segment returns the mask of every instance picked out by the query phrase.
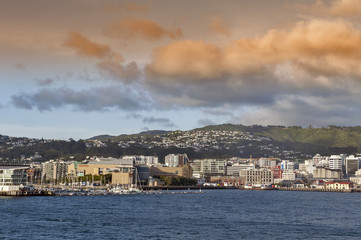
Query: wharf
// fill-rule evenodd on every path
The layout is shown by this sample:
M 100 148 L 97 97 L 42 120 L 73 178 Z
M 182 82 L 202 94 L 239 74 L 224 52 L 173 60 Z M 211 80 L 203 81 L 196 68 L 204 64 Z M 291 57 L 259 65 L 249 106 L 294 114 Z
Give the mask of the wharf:
M 205 190 L 210 189 L 214 190 L 216 189 L 220 190 L 225 189 L 238 189 L 238 187 L 229 186 L 225 187 L 227 186 L 142 186 L 142 189 L 145 190 L 153 190 L 151 191 L 158 190 L 197 190 Z
M 303 191 L 320 192 L 339 192 L 348 193 L 355 192 L 354 189 L 327 189 L 307 188 L 299 188 L 285 187 L 281 187 L 277 189 L 283 191 Z
M 18 190 L 16 191 L 0 191 L 0 196 L 50 196 L 55 195 L 52 192 L 48 191 L 37 191 L 39 190 L 25 191 Z

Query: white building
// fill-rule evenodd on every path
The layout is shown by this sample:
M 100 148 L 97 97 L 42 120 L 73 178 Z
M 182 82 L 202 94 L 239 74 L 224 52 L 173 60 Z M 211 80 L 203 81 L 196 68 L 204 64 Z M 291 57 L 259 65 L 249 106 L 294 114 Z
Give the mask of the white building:
M 225 175 L 226 171 L 226 160 L 208 159 L 198 159 L 200 160 L 195 160 L 191 165 L 193 169 L 193 176 L 197 176 L 202 178 L 205 177 L 216 176 L 221 175 Z
M 247 186 L 257 186 L 268 185 L 273 184 L 273 172 L 269 169 L 254 169 L 250 170 L 241 170 L 239 174 L 240 176 L 244 178 L 245 184 Z
M 318 166 L 321 164 L 325 163 L 325 162 L 329 163 L 328 162 L 329 157 L 325 156 L 321 156 L 320 154 L 317 154 L 313 157 L 312 162 L 313 160 L 313 165 Z
M 289 170 L 285 169 L 287 170 L 283 170 L 282 175 L 282 180 L 287 180 L 291 181 L 295 180 L 296 176 L 293 170 Z
M 275 167 L 277 163 L 276 159 L 265 158 L 261 158 L 257 161 L 260 168 L 271 168 Z
M 28 172 L 27 171 L 31 169 L 28 167 L 24 167 L 4 166 L 0 166 L 0 191 L 14 191 L 19 190 L 22 185 L 25 186 L 27 182 L 27 176 Z
M 290 162 L 289 160 L 282 160 L 281 165 L 281 170 L 294 170 L 295 168 L 294 166 L 294 162 Z
M 338 170 L 342 170 L 342 159 L 340 155 L 331 155 L 329 159 L 329 168 L 331 169 Z
M 153 165 L 158 164 L 158 157 L 156 156 L 152 156 L 134 155 L 126 155 L 122 157 L 122 159 L 127 160 L 133 160 L 136 165 L 149 165 L 149 166 Z
M 175 167 L 182 166 L 187 164 L 189 160 L 187 156 L 187 154 L 170 154 L 166 156 L 165 157 L 165 164 L 169 167 Z
M 226 174 L 230 176 L 239 176 L 240 169 L 241 170 L 248 170 L 255 169 L 255 165 L 251 164 L 244 164 L 236 163 L 231 166 L 227 166 L 226 169 Z

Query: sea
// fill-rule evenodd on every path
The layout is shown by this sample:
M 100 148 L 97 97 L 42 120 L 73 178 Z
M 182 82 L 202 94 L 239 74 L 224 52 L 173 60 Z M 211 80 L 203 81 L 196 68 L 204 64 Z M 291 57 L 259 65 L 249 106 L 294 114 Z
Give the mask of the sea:
M 130 195 L 72 196 L 26 197 L 0 197 L 0 239 L 154 239 L 303 239 L 361 239 L 361 193 L 310 192 L 234 190 L 206 190 L 201 194 L 172 194 Z

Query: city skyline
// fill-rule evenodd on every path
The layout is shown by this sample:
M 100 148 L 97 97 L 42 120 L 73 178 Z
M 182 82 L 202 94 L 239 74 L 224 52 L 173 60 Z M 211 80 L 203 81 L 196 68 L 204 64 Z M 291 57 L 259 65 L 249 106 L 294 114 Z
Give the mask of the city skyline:
M 361 27 L 358 20 L 361 12 L 361 2 L 356 0 L 310 1 L 265 0 L 249 1 L 167 1 L 163 0 L 145 1 L 48 1 L 43 0 L 27 1 L 11 1 L 1 0 L 0 21 L 2 36 L 0 40 L 1 57 L 0 134 L 41 138 L 78 139 L 103 134 L 135 133 L 149 129 L 186 130 L 211 124 L 229 123 L 251 125 L 255 124 L 316 126 L 337 125 L 361 125 L 361 112 L 358 107 L 361 85 L 361 56 L 359 47 L 361 43 Z

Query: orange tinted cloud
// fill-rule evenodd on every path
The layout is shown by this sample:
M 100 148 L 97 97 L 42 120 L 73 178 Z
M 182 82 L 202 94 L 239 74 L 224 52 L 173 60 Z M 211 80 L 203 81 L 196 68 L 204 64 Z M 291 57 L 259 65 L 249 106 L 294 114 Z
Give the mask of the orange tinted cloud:
M 230 37 L 231 35 L 230 31 L 224 25 L 224 23 L 222 19 L 220 18 L 216 18 L 212 19 L 210 26 L 213 31 L 220 34 L 227 36 L 225 37 Z
M 158 40 L 164 37 L 168 37 L 172 39 L 176 39 L 182 37 L 182 32 L 180 28 L 172 29 L 167 30 L 158 24 L 151 20 L 143 19 L 138 19 L 133 18 L 129 19 L 125 19 L 120 22 L 109 25 L 104 31 L 105 34 L 109 36 L 114 38 L 118 38 L 124 40 L 131 40 L 135 39 L 139 37 L 148 40 Z
M 110 55 L 111 54 L 111 50 L 109 46 L 96 43 L 91 41 L 87 38 L 81 34 L 77 32 L 70 32 L 68 38 L 64 43 L 64 46 L 66 46 L 75 50 L 76 50 L 77 54 L 89 57 L 102 58 Z
M 125 9 L 128 11 L 143 13 L 146 13 L 147 12 L 149 8 L 148 6 L 140 5 L 134 2 L 127 2 L 129 3 L 125 3 Z
M 118 5 L 112 4 L 105 5 L 103 9 L 107 12 L 126 12 L 143 13 L 147 13 L 149 9 L 149 6 L 143 5 L 133 2 L 128 2 L 126 3 Z
M 297 5 L 296 7 L 301 10 L 307 12 L 324 15 L 337 16 L 337 17 L 350 16 L 356 16 L 360 14 L 361 14 L 361 1 L 359 0 L 336 0 L 330 3 L 331 4 L 326 4 L 326 2 L 321 0 L 317 0 L 315 3 L 310 6 L 304 5 Z
M 220 62 L 224 56 L 221 49 L 217 46 L 213 44 L 206 43 L 203 41 L 177 41 L 166 46 L 160 47 L 153 51 L 154 61 L 148 66 L 148 70 L 154 73 L 162 75 L 171 76 L 183 75 L 188 76 L 192 75 L 198 78 L 219 77 L 223 69 L 222 65 Z
M 274 68 L 283 64 L 290 64 L 309 72 L 320 74 L 355 74 L 361 76 L 361 32 L 354 28 L 351 23 L 341 20 L 334 21 L 318 20 L 312 20 L 308 22 L 299 22 L 289 31 L 270 30 L 263 36 L 256 38 L 244 38 L 230 42 L 224 46 L 219 46 L 201 41 L 180 41 L 155 49 L 153 53 L 153 61 L 147 67 L 148 73 L 155 74 L 159 76 L 193 76 L 193 79 L 216 78 L 226 75 L 237 75 Z

